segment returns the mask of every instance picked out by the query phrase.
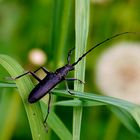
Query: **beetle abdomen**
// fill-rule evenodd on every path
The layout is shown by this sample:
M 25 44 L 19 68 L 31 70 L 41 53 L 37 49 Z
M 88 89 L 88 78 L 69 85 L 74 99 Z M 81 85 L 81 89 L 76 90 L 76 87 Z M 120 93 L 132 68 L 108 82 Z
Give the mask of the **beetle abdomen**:
M 28 100 L 28 102 L 33 103 L 37 101 L 47 94 L 48 93 L 59 83 L 63 80 L 63 79 L 59 77 L 56 75 L 50 78 L 45 79 L 47 78 L 45 78 L 38 84 L 36 86 L 31 92 L 29 95 Z

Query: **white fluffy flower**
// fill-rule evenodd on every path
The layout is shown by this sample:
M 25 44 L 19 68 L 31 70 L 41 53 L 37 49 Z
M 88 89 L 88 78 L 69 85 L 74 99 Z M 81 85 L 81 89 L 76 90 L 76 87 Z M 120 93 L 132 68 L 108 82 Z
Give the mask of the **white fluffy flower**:
M 99 87 L 103 94 L 119 98 L 135 103 L 140 104 L 140 44 L 136 43 L 124 42 L 111 47 L 104 52 L 99 59 L 97 64 L 96 75 L 96 79 L 98 87 Z

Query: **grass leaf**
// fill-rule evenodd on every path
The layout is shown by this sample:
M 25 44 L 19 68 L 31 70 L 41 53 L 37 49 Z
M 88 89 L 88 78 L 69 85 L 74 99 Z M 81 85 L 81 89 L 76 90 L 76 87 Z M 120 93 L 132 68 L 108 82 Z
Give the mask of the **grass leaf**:
M 46 140 L 48 136 L 43 124 L 44 119 L 40 106 L 39 102 L 38 102 L 34 104 L 29 104 L 27 101 L 28 96 L 32 88 L 34 87 L 32 82 L 31 81 L 28 76 L 25 76 L 17 80 L 15 80 L 16 84 L 16 85 L 12 83 L 0 83 L 0 87 L 17 87 L 19 91 L 21 97 L 26 111 L 30 126 L 32 135 L 34 140 Z M 60 138 L 60 139 L 65 140 L 66 138 L 69 140 L 73 139 L 71 134 L 62 122 L 56 115 L 54 112 L 51 112 L 48 119 L 48 124 Z M 15 77 L 19 75 L 24 73 L 24 71 L 20 65 L 10 57 L 5 55 L 0 55 L 0 63 L 9 73 L 12 77 Z M 43 109 L 44 114 L 46 115 L 47 106 L 46 105 Z M 65 132 L 65 133 L 62 132 L 66 131 Z
M 47 136 L 47 134 L 44 129 L 43 120 L 43 116 L 40 107 L 39 103 L 31 104 L 28 103 L 27 100 L 29 94 L 32 88 L 34 87 L 32 82 L 31 81 L 28 76 L 25 76 L 15 81 L 16 84 L 18 89 L 24 105 L 26 111 L 30 126 L 33 139 L 36 140 L 44 140 Z M 10 57 L 5 55 L 0 55 L 0 64 L 8 71 L 11 76 L 11 77 L 15 77 L 23 73 L 24 73 L 24 71 L 22 67 L 14 60 Z
M 13 94 L 7 95 L 6 96 L 7 91 L 2 94 L 5 96 L 2 96 L 0 104 L 1 104 L 0 109 L 2 113 L 0 116 L 0 139 L 3 140 L 7 140 L 12 138 L 13 134 L 13 133 L 15 130 L 15 129 L 17 122 L 17 118 L 21 108 L 21 103 L 19 99 L 19 95 L 17 93 L 13 92 L 11 93 Z
M 88 33 L 89 21 L 89 9 L 90 1 L 88 0 L 76 0 L 75 3 L 75 17 L 76 17 L 75 21 L 76 39 L 76 45 L 75 58 L 75 62 L 85 51 L 87 40 Z M 82 107 L 74 107 L 73 112 L 73 140 L 80 140 L 81 121 L 82 119 Z M 85 59 L 83 59 L 80 63 L 76 65 L 75 70 L 75 78 L 79 79 L 83 81 L 84 81 L 85 73 Z M 79 91 L 83 91 L 84 89 L 84 85 L 82 85 L 77 82 L 75 82 L 74 86 L 74 90 Z M 78 100 L 77 98 L 76 100 Z
M 12 83 L 8 83 L 0 82 L 0 87 L 7 87 L 7 88 L 9 87 L 14 88 L 12 87 L 17 87 L 16 84 Z
M 139 135 L 140 129 L 140 107 L 137 105 L 124 100 L 119 99 L 111 97 L 99 95 L 91 93 L 75 91 L 70 91 L 75 95 L 70 95 L 66 92 L 68 91 L 60 90 L 56 90 L 56 89 L 53 91 L 55 95 L 72 98 L 77 98 L 81 100 L 82 101 L 86 102 L 86 104 L 82 103 L 75 103 L 78 105 L 84 104 L 84 106 L 89 106 L 89 105 L 93 106 L 98 105 L 107 105 L 111 110 L 112 111 L 117 115 L 122 122 L 130 131 L 134 133 L 140 137 L 140 133 Z M 69 106 L 75 106 L 75 104 L 73 104 L 68 101 L 67 103 L 63 101 L 62 104 L 62 105 Z M 59 105 L 61 105 L 61 103 L 58 104 Z M 93 103 L 93 104 L 91 103 L 92 101 Z M 57 106 L 57 102 L 56 104 Z

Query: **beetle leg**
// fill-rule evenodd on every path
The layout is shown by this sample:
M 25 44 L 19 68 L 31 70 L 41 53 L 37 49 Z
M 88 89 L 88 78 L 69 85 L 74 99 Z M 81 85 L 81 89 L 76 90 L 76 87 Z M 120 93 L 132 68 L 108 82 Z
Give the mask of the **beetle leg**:
M 72 95 L 74 93 L 71 93 L 69 88 L 68 85 L 67 80 L 65 80 L 66 90 Z
M 51 93 L 49 93 L 49 97 L 48 104 L 47 114 L 44 120 L 44 125 L 48 124 L 46 123 L 48 116 L 50 112 L 50 108 L 51 98 Z
M 81 80 L 76 78 L 65 78 L 65 80 L 69 81 L 73 81 L 77 80 L 82 84 L 86 83 Z
M 32 71 L 28 71 L 25 73 L 14 78 L 11 79 L 17 79 L 25 75 L 30 74 L 36 79 L 40 82 L 41 80 L 35 73 L 41 69 L 46 73 L 49 74 L 51 73 L 44 67 L 41 67 L 39 68 L 33 72 Z
M 15 80 L 20 78 L 25 75 L 30 74 L 37 80 L 40 82 L 41 82 L 41 79 L 33 72 L 29 71 L 25 73 L 14 78 L 12 79 L 16 79 Z
M 72 53 L 72 52 L 75 48 L 75 47 L 71 49 L 68 53 L 67 59 L 68 63 L 69 65 L 70 63 L 70 57 Z

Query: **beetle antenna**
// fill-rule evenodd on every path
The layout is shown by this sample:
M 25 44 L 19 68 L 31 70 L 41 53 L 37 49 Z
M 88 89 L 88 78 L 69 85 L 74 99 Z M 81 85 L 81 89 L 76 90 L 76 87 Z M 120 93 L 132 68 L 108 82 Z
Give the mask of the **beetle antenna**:
M 79 58 L 77 61 L 72 64 L 72 66 L 74 66 L 80 61 L 90 52 L 97 47 L 106 42 L 116 37 L 122 35 L 131 33 L 129 34 L 136 34 L 136 32 L 122 32 L 124 33 L 120 33 L 108 38 L 101 42 L 97 44 L 90 49 L 80 57 Z

